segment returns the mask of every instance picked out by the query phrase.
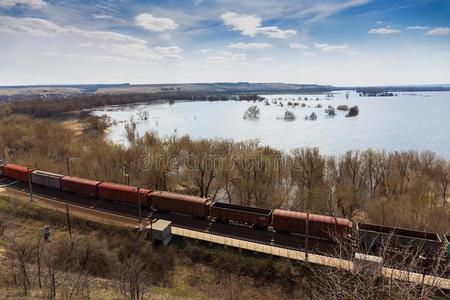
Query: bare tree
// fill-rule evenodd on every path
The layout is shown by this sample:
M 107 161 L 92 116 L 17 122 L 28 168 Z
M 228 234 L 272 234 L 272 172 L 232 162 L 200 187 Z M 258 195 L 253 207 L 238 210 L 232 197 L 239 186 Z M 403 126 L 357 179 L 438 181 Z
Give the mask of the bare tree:
M 118 282 L 120 292 L 131 300 L 138 300 L 143 299 L 146 291 L 146 287 L 150 284 L 154 274 L 150 264 L 140 256 L 130 253 L 132 254 L 120 258 L 114 269 L 114 276 Z
M 424 265 L 424 259 L 419 255 L 420 251 L 398 250 L 393 254 L 388 239 L 378 249 L 377 253 L 381 260 L 371 260 L 366 258 L 363 254 L 359 261 L 355 261 L 353 269 L 350 270 L 317 266 L 311 266 L 313 276 L 312 280 L 315 284 L 310 286 L 313 299 L 316 299 L 354 299 L 429 299 L 441 293 L 437 280 L 425 282 L 425 275 L 429 276 L 428 278 L 442 277 L 444 273 L 449 271 L 449 263 L 443 263 L 442 252 L 436 257 L 433 264 Z M 383 274 L 382 268 L 386 268 L 386 270 L 395 269 L 404 271 L 403 276 L 396 270 L 397 274 L 391 272 L 389 277 L 385 277 L 387 273 Z M 415 282 L 408 274 L 416 274 Z M 417 280 L 417 274 L 419 274 L 419 280 Z M 339 257 L 344 257 L 350 253 L 344 255 Z
M 10 270 L 13 276 L 14 281 L 17 286 L 22 292 L 25 296 L 28 295 L 32 282 L 30 276 L 30 264 L 33 260 L 36 246 L 31 242 L 27 240 L 20 240 L 13 237 L 8 243 L 6 248 L 7 250 L 6 256 L 8 261 L 10 265 Z

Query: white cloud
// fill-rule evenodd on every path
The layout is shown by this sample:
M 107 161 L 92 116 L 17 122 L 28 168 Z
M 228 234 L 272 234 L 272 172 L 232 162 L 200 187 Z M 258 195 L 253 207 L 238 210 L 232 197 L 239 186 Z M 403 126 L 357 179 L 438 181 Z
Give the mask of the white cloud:
M 109 15 L 97 14 L 95 14 L 94 17 L 96 19 L 113 19 L 113 17 Z
M 425 35 L 445 35 L 450 34 L 450 28 L 448 27 L 436 27 L 426 32 Z
M 282 30 L 277 27 L 272 26 L 270 27 L 260 27 L 258 28 L 258 32 L 266 35 L 272 38 L 282 39 L 286 39 L 296 35 L 297 32 L 298 31 L 289 29 L 290 30 Z
M 262 58 L 258 58 L 257 61 L 265 62 L 268 61 L 272 61 L 276 58 L 272 57 L 260 57 Z
M 204 59 L 210 62 L 221 63 L 222 63 L 226 62 L 228 59 L 227 57 L 221 56 L 209 56 Z
M 250 36 L 254 36 L 258 33 L 258 29 L 261 25 L 262 21 L 258 16 L 250 15 L 240 15 L 234 12 L 227 12 L 223 14 L 222 13 L 221 18 L 225 25 L 232 27 L 232 31 L 240 31 L 244 35 Z
M 349 46 L 345 45 L 334 45 L 323 43 L 316 43 L 315 46 L 318 49 L 324 52 L 336 52 L 350 54 L 356 54 L 357 52 L 351 49 Z
M 81 43 L 77 45 L 80 47 L 85 48 L 93 47 L 94 45 L 94 43 Z
M 143 27 L 144 29 L 156 32 L 160 32 L 173 30 L 177 28 L 178 24 L 173 21 L 172 19 L 166 18 L 161 18 L 155 17 L 151 14 L 144 14 L 146 13 L 135 16 L 135 21 L 137 25 Z
M 154 49 L 157 53 L 162 54 L 172 55 L 179 54 L 183 52 L 183 49 L 177 46 L 170 46 L 166 47 L 154 47 Z
M 371 29 L 367 32 L 370 34 L 376 34 L 383 35 L 396 34 L 401 32 L 401 30 L 395 29 L 393 29 L 389 27 L 384 27 L 382 28 L 377 28 Z
M 241 49 L 263 49 L 272 47 L 272 45 L 268 43 L 244 43 L 241 42 L 237 43 L 231 43 L 227 45 L 228 48 Z
M 298 15 L 300 16 L 311 15 L 315 15 L 312 19 L 313 21 L 317 21 L 321 20 L 345 10 L 350 8 L 364 5 L 370 2 L 370 0 L 349 0 L 347 1 L 340 1 L 328 2 L 314 1 L 315 4 L 309 8 L 304 9 L 299 11 Z
M 62 35 L 75 35 L 93 40 L 94 41 L 84 42 L 77 45 L 80 47 L 92 47 L 98 45 L 98 48 L 113 54 L 135 59 L 147 60 L 148 59 L 161 60 L 159 59 L 178 60 L 182 59 L 181 53 L 183 49 L 177 46 L 161 47 L 149 47 L 146 41 L 124 34 L 108 31 L 91 31 L 73 27 L 63 27 L 45 19 L 33 18 L 17 18 L 5 16 L 0 16 L 0 31 L 15 33 L 21 33 L 30 34 L 35 36 L 48 37 L 54 37 Z M 44 54 L 48 56 L 60 56 L 73 57 L 73 54 L 59 54 L 51 51 Z M 109 44 L 98 44 L 99 41 L 107 42 Z M 101 57 L 108 57 L 103 54 Z M 114 60 L 121 59 L 116 57 Z
M 415 25 L 417 26 L 409 26 L 405 28 L 408 30 L 424 30 L 429 29 L 429 27 L 423 26 L 419 26 Z
M 10 8 L 21 5 L 28 6 L 29 6 L 35 9 L 40 9 L 48 5 L 46 4 L 49 4 L 42 0 L 1 0 L 0 3 L 0 7 L 9 8 Z
M 125 42 L 132 42 L 145 44 L 146 41 L 123 34 L 109 31 L 91 31 L 73 27 L 63 27 L 45 19 L 35 18 L 17 18 L 6 16 L 0 16 L 0 31 L 15 33 L 25 33 L 37 36 L 52 37 L 65 34 L 70 35 L 78 35 L 87 38 L 99 40 Z
M 68 58 L 81 57 L 80 55 L 71 53 L 62 53 L 54 51 L 47 51 L 43 53 L 42 54 L 46 56 L 57 57 L 66 57 Z
M 182 54 L 183 49 L 179 47 L 175 46 L 163 47 L 157 47 L 151 48 L 144 44 L 138 43 L 129 43 L 126 44 L 102 45 L 102 48 L 111 52 L 111 53 L 137 59 L 165 59 L 178 60 L 182 59 L 181 52 Z
M 272 38 L 285 39 L 289 38 L 297 33 L 297 31 L 292 29 L 284 30 L 274 26 L 262 27 L 262 20 L 260 17 L 253 15 L 241 15 L 237 13 L 233 12 L 227 12 L 223 14 L 222 13 L 221 18 L 225 25 L 229 26 L 234 31 L 238 31 L 244 35 L 253 37 L 257 34 L 262 34 Z
M 43 53 L 42 54 L 42 55 L 52 57 L 71 58 L 75 58 L 88 59 L 101 62 L 130 62 L 130 60 L 126 58 L 113 56 L 103 55 L 93 55 L 95 56 L 82 55 L 74 53 L 64 53 L 53 51 L 48 51 Z
M 233 54 L 230 58 L 231 61 L 243 61 L 247 59 L 247 54 L 243 53 L 238 53 L 240 54 Z
M 309 48 L 305 45 L 298 43 L 290 43 L 289 46 L 289 48 L 294 49 L 306 49 Z
M 209 56 L 204 59 L 210 62 L 220 63 L 231 62 L 242 62 L 246 60 L 247 60 L 247 54 L 243 53 L 233 54 L 226 51 L 221 51 L 220 55 L 214 56 Z
M 206 49 L 201 49 L 200 52 L 204 54 L 206 54 L 211 52 L 214 50 L 211 48 L 204 48 Z

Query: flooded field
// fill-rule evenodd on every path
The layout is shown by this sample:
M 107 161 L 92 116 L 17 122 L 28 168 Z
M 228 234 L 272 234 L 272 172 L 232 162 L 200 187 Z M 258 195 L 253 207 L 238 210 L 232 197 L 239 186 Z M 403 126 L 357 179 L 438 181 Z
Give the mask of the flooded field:
M 308 95 L 263 95 L 268 100 L 260 102 L 231 100 L 218 102 L 198 101 L 181 101 L 170 104 L 166 102 L 117 107 L 108 107 L 92 112 L 96 115 L 107 115 L 117 122 L 108 133 L 108 137 L 115 142 L 127 144 L 124 125 L 132 119 L 137 123 L 137 131 L 141 136 L 147 131 L 155 131 L 161 136 L 175 136 L 189 135 L 196 139 L 207 138 L 231 139 L 238 141 L 257 139 L 263 144 L 288 152 L 297 147 L 318 147 L 322 153 L 339 155 L 350 149 L 354 150 L 370 148 L 389 151 L 404 150 L 431 150 L 446 158 L 450 158 L 450 92 L 399 93 L 392 97 L 361 97 L 351 91 L 347 100 L 345 90 L 330 94 Z M 351 118 L 344 117 L 348 112 L 336 110 L 334 118 L 324 112 L 329 105 L 335 108 L 340 105 L 359 106 L 359 115 Z M 260 113 L 259 120 L 243 120 L 244 112 L 252 105 L 258 106 Z M 283 119 L 287 110 L 293 112 L 296 120 L 288 121 Z M 306 120 L 314 111 L 317 120 Z

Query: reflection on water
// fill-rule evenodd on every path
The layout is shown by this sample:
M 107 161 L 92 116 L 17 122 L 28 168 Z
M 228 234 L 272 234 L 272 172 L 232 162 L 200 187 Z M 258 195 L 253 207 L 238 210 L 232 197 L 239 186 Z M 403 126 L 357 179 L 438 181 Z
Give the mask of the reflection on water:
M 165 102 L 150 104 L 104 108 L 93 112 L 97 115 L 107 114 L 118 123 L 112 127 L 108 135 L 111 140 L 126 144 L 125 131 L 125 123 L 132 118 L 137 122 L 137 131 L 141 136 L 147 131 L 155 130 L 160 136 L 177 135 L 175 136 L 189 135 L 195 138 L 221 138 L 239 141 L 258 138 L 261 144 L 287 151 L 297 147 L 318 147 L 323 154 L 341 154 L 348 150 L 361 150 L 369 148 L 384 149 L 388 151 L 403 150 L 431 150 L 450 159 L 450 92 L 434 92 L 414 94 L 400 93 L 395 97 L 360 97 L 353 92 L 347 101 L 344 92 L 335 92 L 332 97 L 324 94 L 318 95 L 265 95 L 270 100 L 266 102 L 229 101 L 217 102 L 202 101 L 169 103 Z M 346 112 L 340 111 L 333 117 L 329 117 L 325 112 L 329 104 L 335 108 L 339 105 L 359 105 L 359 116 L 352 118 L 345 118 Z M 243 120 L 243 114 L 250 105 L 257 105 L 261 111 L 259 121 Z M 282 120 L 287 110 L 292 111 L 296 118 L 293 122 Z M 313 111 L 317 116 L 317 120 L 305 120 L 305 116 L 310 116 Z M 295 106 L 288 106 L 288 102 L 299 103 Z

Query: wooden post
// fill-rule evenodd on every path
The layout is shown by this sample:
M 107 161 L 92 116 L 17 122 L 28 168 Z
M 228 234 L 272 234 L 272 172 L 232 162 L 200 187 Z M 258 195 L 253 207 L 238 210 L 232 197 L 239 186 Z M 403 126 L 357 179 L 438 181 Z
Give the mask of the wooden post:
M 30 202 L 33 202 L 33 193 L 32 186 L 31 177 L 31 173 L 29 172 L 28 175 L 29 188 L 30 196 Z M 29 169 L 28 169 L 28 171 L 31 171 Z
M 70 217 L 68 204 L 66 204 L 66 210 L 67 220 L 69 232 L 70 237 L 72 240 L 72 233 L 71 226 Z

